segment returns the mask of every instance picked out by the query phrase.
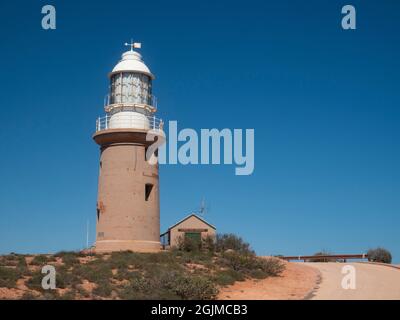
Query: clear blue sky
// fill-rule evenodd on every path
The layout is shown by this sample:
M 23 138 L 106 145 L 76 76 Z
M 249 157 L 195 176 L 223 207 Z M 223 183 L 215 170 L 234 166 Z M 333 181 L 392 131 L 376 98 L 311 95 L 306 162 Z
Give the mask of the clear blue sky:
M 337 253 L 359 253 L 377 245 L 391 249 L 396 262 L 400 262 L 400 155 L 399 151 L 400 115 L 400 3 L 396 1 L 169 1 L 15 1 L 0 2 L 0 76 L 1 110 L 0 141 L 0 252 L 49 252 L 78 249 L 85 245 L 86 220 L 90 219 L 91 241 L 94 241 L 99 149 L 91 139 L 97 116 L 103 114 L 103 99 L 108 87 L 107 75 L 125 49 L 122 44 L 132 38 L 143 43 L 142 55 L 156 76 L 154 91 L 159 101 L 159 116 L 166 120 L 177 120 L 180 128 L 255 128 L 255 173 L 251 176 L 235 176 L 233 166 L 199 166 L 163 165 L 160 169 L 162 230 L 198 207 L 203 196 L 212 208 L 206 216 L 222 232 L 234 232 L 248 240 L 259 254 L 311 254 L 322 249 Z M 357 31 L 343 31 L 340 26 L 342 5 L 352 3 L 357 9 Z M 57 8 L 57 31 L 41 30 L 41 7 L 49 2 Z

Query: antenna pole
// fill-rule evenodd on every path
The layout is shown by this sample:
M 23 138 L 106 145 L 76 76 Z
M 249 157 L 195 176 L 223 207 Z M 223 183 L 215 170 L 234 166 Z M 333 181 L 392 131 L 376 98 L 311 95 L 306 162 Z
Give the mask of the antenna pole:
M 89 220 L 88 218 L 87 223 L 86 242 L 86 248 L 89 248 Z

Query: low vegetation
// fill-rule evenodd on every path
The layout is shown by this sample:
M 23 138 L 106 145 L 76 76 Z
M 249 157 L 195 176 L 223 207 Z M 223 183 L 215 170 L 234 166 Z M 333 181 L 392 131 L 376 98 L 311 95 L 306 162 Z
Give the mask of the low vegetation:
M 241 239 L 233 235 L 223 235 L 217 237 L 216 241 L 210 238 L 205 239 L 200 243 L 196 243 L 190 240 L 182 240 L 178 248 L 163 252 L 153 253 L 116 252 L 109 254 L 97 254 L 89 255 L 73 252 L 61 252 L 54 255 L 40 255 L 32 257 L 17 255 L 0 257 L 0 287 L 4 287 L 19 291 L 17 284 L 18 279 L 24 279 L 23 287 L 18 298 L 27 299 L 185 299 L 215 299 L 221 286 L 231 285 L 236 281 L 241 281 L 251 278 L 261 279 L 271 276 L 278 276 L 284 269 L 284 263 L 279 259 L 257 257 L 248 244 Z M 56 280 L 57 290 L 43 290 L 41 284 L 44 275 L 41 272 L 41 267 L 47 264 L 54 265 L 57 273 Z
M 11 254 L 10 255 L 0 256 L 0 287 L 11 288 L 16 288 L 17 282 L 21 277 L 31 275 L 26 262 L 24 256 Z
M 392 256 L 390 252 L 386 249 L 379 247 L 377 248 L 368 250 L 368 260 L 370 261 L 377 262 L 386 263 L 390 264 L 392 261 Z

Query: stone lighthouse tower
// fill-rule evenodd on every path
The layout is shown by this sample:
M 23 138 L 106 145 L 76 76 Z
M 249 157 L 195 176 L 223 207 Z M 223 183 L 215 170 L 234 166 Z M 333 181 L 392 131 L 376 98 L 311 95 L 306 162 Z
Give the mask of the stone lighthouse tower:
M 125 53 L 109 75 L 110 81 L 109 93 L 105 100 L 105 116 L 98 119 L 96 125 L 96 131 L 93 138 L 100 147 L 100 164 L 98 188 L 96 239 L 95 251 L 100 252 L 127 250 L 142 252 L 152 252 L 160 249 L 159 177 L 158 172 L 158 164 L 150 164 L 145 157 L 148 146 L 154 141 L 147 141 L 146 136 L 149 131 L 162 134 L 162 122 L 155 117 L 156 105 L 152 90 L 153 75 L 143 61 L 141 55 L 134 49 L 141 48 L 140 43 L 125 43 L 131 49 Z

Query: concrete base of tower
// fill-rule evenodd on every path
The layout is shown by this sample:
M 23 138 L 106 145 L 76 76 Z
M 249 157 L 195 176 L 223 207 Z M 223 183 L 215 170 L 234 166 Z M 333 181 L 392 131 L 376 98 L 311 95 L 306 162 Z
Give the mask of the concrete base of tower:
M 118 251 L 123 251 L 144 252 L 150 253 L 153 252 L 159 252 L 161 249 L 161 243 L 156 241 L 150 241 L 128 240 L 102 240 L 96 242 L 95 246 L 94 251 L 98 253 L 102 253 Z

